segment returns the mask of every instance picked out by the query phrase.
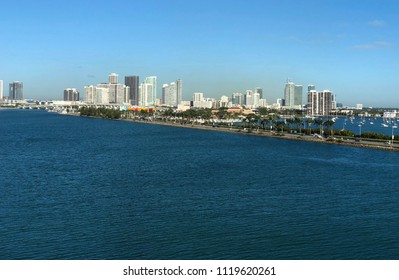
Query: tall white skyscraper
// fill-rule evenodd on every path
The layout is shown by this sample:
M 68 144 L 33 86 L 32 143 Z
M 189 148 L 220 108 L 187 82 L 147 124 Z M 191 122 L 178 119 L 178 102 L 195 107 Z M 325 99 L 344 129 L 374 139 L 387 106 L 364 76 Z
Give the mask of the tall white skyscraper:
M 139 89 L 139 102 L 138 106 L 143 107 L 155 106 L 155 99 L 153 99 L 153 92 L 154 92 L 153 88 L 153 84 L 143 82 L 143 83 L 140 84 Z
M 0 100 L 4 99 L 3 98 L 3 80 L 0 80 Z
M 178 98 L 177 93 L 177 84 L 175 82 L 171 82 L 169 86 L 169 105 L 175 107 L 179 106 L 178 105 L 177 98 Z
M 284 92 L 285 105 L 289 108 L 301 108 L 302 104 L 302 98 L 303 86 L 301 85 L 296 85 L 292 82 L 291 81 L 287 81 Z
M 146 77 L 142 85 L 144 84 L 147 86 L 143 86 L 142 89 L 145 87 L 145 100 L 141 100 L 141 104 L 148 104 L 144 106 L 155 106 L 155 104 L 157 93 L 157 77 L 155 76 Z
M 295 84 L 292 82 L 287 82 L 285 86 L 284 94 L 285 104 L 286 106 L 290 107 L 294 104 L 294 100 Z
M 253 91 L 251 90 L 246 90 L 245 99 L 245 106 L 248 107 L 252 107 L 254 104 L 254 100 Z

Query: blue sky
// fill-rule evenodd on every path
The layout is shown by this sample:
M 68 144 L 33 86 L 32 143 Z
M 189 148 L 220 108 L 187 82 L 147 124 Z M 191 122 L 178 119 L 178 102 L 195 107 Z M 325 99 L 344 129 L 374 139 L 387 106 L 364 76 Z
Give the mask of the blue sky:
M 218 97 L 262 86 L 268 103 L 273 103 L 283 96 L 284 85 L 287 77 L 306 88 L 308 84 L 314 84 L 318 90 L 331 89 L 337 96 L 337 101 L 349 106 L 360 102 L 367 106 L 399 107 L 399 90 L 396 85 L 399 72 L 399 2 L 382 0 L 372 1 L 329 0 L 325 1 L 257 0 L 178 0 L 52 1 L 28 1 L 16 0 L 3 3 L 0 16 L 0 77 L 5 83 L 4 93 L 8 95 L 8 83 L 17 80 L 24 81 L 25 98 L 37 98 L 62 99 L 63 88 L 76 87 L 82 92 L 85 85 L 107 82 L 108 73 L 117 72 L 122 80 L 125 75 L 139 75 L 141 81 L 147 76 L 158 76 L 158 96 L 163 83 L 169 83 L 179 78 L 183 80 L 183 99 L 190 100 L 194 92 L 204 92 L 206 97 Z

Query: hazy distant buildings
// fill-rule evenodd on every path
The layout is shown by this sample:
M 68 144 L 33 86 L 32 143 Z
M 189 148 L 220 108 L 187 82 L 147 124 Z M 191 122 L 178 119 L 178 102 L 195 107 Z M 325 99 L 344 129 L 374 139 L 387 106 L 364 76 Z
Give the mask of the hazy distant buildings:
M 221 107 L 226 108 L 231 107 L 230 101 L 228 97 L 229 96 L 221 96 L 220 100 L 219 101 L 218 107 L 221 108 Z
M 212 98 L 204 98 L 204 97 L 203 93 L 199 92 L 193 94 L 193 107 L 196 108 L 211 108 L 213 107 L 214 99 Z
M 79 93 L 76 88 L 68 88 L 64 90 L 64 101 L 79 101 Z
M 125 76 L 125 85 L 130 88 L 129 100 L 132 105 L 138 105 L 139 86 L 139 76 Z
M 303 86 L 301 85 L 296 85 L 292 82 L 291 81 L 287 81 L 284 92 L 285 106 L 291 109 L 301 109 L 302 107 L 302 102 L 303 96 L 302 98 L 303 92 Z
M 19 81 L 14 81 L 14 82 L 9 84 L 9 100 L 22 100 L 23 98 L 23 83 Z
M 182 81 L 183 80 L 179 79 L 175 82 L 171 82 L 170 84 L 164 84 L 162 88 L 162 104 L 166 106 L 174 107 L 178 107 L 178 105 L 180 105 L 182 101 Z
M 232 96 L 232 105 L 235 106 L 242 106 L 243 104 L 243 94 L 241 93 L 233 93 Z
M 252 107 L 254 104 L 254 94 L 252 90 L 246 90 L 245 97 L 245 106 L 248 107 Z
M 262 88 L 258 87 L 256 87 L 254 92 L 258 94 L 259 94 L 259 99 L 263 99 L 263 92 Z
M 111 73 L 108 78 L 108 83 L 102 83 L 95 86 L 85 86 L 85 102 L 89 104 L 125 104 L 129 103 L 130 92 L 130 88 L 128 86 L 118 83 L 118 74 L 114 73 Z

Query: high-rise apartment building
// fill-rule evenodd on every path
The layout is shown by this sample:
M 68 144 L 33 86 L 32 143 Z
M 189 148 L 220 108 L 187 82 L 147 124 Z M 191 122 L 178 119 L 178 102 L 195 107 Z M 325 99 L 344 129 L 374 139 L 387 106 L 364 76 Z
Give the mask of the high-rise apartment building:
M 245 106 L 250 107 L 254 106 L 253 105 L 254 98 L 253 95 L 253 91 L 251 90 L 246 90 L 245 97 Z
M 170 106 L 169 104 L 171 104 L 170 96 L 169 91 L 169 84 L 163 84 L 162 89 L 162 98 L 161 102 L 163 105 Z
M 0 80 L 0 100 L 4 99 L 3 98 L 3 80 Z
M 92 86 L 87 86 L 83 89 L 85 89 L 85 102 L 88 104 L 109 104 L 109 92 L 108 88 L 104 88 L 98 87 L 91 85 Z
M 113 73 L 108 76 L 108 83 L 103 83 L 99 84 L 95 87 L 93 86 L 89 86 L 85 87 L 85 98 L 86 102 L 93 104 L 125 104 L 129 103 L 130 89 L 128 86 L 118 83 L 118 74 Z
M 14 82 L 9 84 L 9 99 L 12 100 L 22 100 L 23 98 L 23 83 L 19 81 L 14 81 Z
M 183 80 L 179 79 L 175 82 L 171 82 L 170 84 L 164 84 L 162 90 L 162 104 L 167 106 L 174 107 L 178 107 L 182 101 L 182 81 Z
M 327 90 L 322 91 L 310 90 L 308 93 L 308 114 L 312 116 L 328 116 L 334 108 L 335 101 L 335 97 L 332 93 L 331 91 Z
M 79 93 L 76 88 L 68 88 L 64 90 L 64 101 L 79 101 Z
M 153 98 L 153 92 L 154 92 L 153 88 L 153 84 L 143 82 L 143 83 L 140 84 L 139 89 L 139 101 L 138 106 L 143 107 L 148 107 L 153 106 L 155 105 L 155 101 Z
M 155 76 L 152 76 L 145 78 L 144 82 L 140 84 L 139 89 L 138 107 L 139 106 L 146 107 L 151 106 L 155 106 L 156 98 L 157 92 L 156 94 L 157 81 L 157 77 Z
M 132 105 L 138 105 L 139 84 L 139 76 L 125 76 L 125 85 L 129 87 L 130 88 L 130 92 L 129 96 L 130 102 Z

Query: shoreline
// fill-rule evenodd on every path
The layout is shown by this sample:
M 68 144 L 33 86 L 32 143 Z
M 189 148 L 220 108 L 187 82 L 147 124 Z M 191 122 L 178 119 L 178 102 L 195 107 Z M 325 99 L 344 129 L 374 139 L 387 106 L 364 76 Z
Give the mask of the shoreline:
M 301 141 L 317 143 L 321 144 L 349 146 L 354 147 L 372 149 L 395 152 L 399 152 L 399 142 L 391 146 L 381 141 L 373 141 L 372 139 L 368 139 L 358 142 L 353 139 L 339 140 L 328 140 L 325 138 L 320 139 L 311 135 L 302 135 L 298 134 L 282 133 L 259 130 L 247 131 L 235 128 L 221 127 L 217 127 L 199 124 L 185 124 L 163 121 L 155 121 L 131 119 L 107 119 L 109 120 L 130 122 L 146 124 L 158 125 L 176 127 L 190 129 L 204 130 L 253 136 L 266 137 L 296 141 Z M 77 113 L 57 113 L 57 114 L 76 117 L 80 117 L 104 119 L 107 120 L 106 118 L 87 116 L 82 116 Z
M 262 137 L 268 137 L 278 139 L 282 139 L 294 141 L 301 141 L 332 145 L 339 145 L 356 147 L 363 148 L 383 150 L 388 151 L 399 152 L 399 143 L 393 146 L 389 146 L 384 142 L 375 141 L 369 140 L 361 140 L 361 142 L 357 142 L 353 139 L 343 140 L 334 140 L 329 141 L 325 138 L 321 139 L 315 137 L 315 136 L 285 133 L 281 134 L 277 133 L 268 131 L 257 130 L 253 131 L 247 131 L 239 129 L 230 128 L 224 127 L 217 127 L 195 124 L 184 124 L 167 122 L 157 121 L 145 121 L 130 119 L 116 119 L 118 120 L 137 123 L 158 125 L 167 126 L 178 127 L 188 129 L 192 129 L 213 131 L 246 135 Z

